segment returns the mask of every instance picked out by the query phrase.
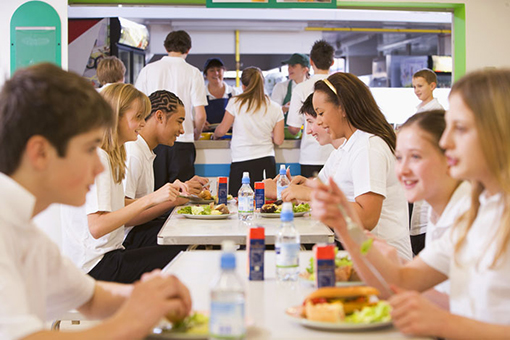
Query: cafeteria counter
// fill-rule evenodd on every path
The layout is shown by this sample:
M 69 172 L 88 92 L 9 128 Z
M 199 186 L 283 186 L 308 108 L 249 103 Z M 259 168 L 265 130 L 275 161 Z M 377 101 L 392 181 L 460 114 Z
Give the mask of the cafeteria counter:
M 206 177 L 229 176 L 231 159 L 230 144 L 230 140 L 197 140 L 195 144 L 197 154 L 195 164 L 195 171 L 197 175 Z M 277 168 L 280 164 L 284 164 L 290 166 L 291 174 L 296 175 L 300 173 L 299 161 L 300 145 L 301 140 L 284 140 L 283 144 L 279 146 L 275 146 L 275 153 Z

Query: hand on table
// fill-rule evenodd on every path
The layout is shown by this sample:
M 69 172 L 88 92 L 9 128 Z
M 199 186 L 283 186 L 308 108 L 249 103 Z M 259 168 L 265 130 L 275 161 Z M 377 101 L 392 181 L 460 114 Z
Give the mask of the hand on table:
M 410 335 L 419 335 L 423 336 L 432 335 L 438 335 L 443 324 L 447 320 L 449 313 L 433 304 L 419 293 L 415 291 L 409 291 L 393 286 L 392 287 L 396 294 L 391 297 L 388 301 L 393 308 L 391 314 L 393 323 L 403 334 Z
M 173 322 L 179 321 L 185 318 L 190 313 L 192 304 L 189 291 L 175 276 L 165 274 L 158 270 L 144 274 L 140 280 L 134 284 L 134 288 L 130 296 L 119 310 L 114 318 L 119 319 L 123 325 L 132 327 L 136 331 L 132 334 L 133 338 L 140 338 L 149 333 L 154 326 L 165 316 L 171 316 Z

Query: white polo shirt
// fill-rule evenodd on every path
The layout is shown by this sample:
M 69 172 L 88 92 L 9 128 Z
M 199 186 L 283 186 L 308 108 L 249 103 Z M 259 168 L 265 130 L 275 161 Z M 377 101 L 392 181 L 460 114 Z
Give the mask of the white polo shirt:
M 175 57 L 165 56 L 160 60 L 146 65 L 141 71 L 134 86 L 148 96 L 158 90 L 166 90 L 174 93 L 180 98 L 184 105 L 186 114 L 183 125 L 184 129 L 184 134 L 179 136 L 176 141 L 179 142 L 194 142 L 194 119 L 193 108 L 199 106 L 208 106 L 204 79 L 199 69 L 187 63 L 183 57 Z
M 327 183 L 329 178 L 334 178 L 335 175 L 338 168 L 338 163 L 341 157 L 340 157 L 342 153 L 338 149 L 334 149 L 326 161 L 326 162 L 321 170 L 318 175 L 318 177 L 323 183 Z
M 417 113 L 434 110 L 444 110 L 443 106 L 442 106 L 436 98 L 435 98 L 423 106 L 422 107 L 421 103 L 416 107 L 417 111 L 415 112 Z
M 295 89 L 293 90 L 287 118 L 287 125 L 297 128 L 299 128 L 304 124 L 304 131 L 306 131 L 306 121 L 304 115 L 299 112 L 303 103 L 309 95 L 313 93 L 315 83 L 319 80 L 327 78 L 328 74 L 315 74 L 309 79 L 296 85 Z M 324 165 L 329 156 L 334 149 L 331 144 L 321 146 L 317 140 L 311 135 L 304 133 L 301 140 L 299 163 L 303 165 Z
M 284 119 L 283 113 L 280 105 L 270 100 L 267 101 L 267 105 L 263 106 L 257 111 L 246 112 L 247 103 L 242 108 L 239 101 L 235 98 L 231 98 L 227 104 L 226 111 L 230 114 L 234 116 L 234 120 L 232 134 L 231 148 L 232 162 L 238 162 L 256 159 L 271 156 L 275 156 L 272 134 L 276 124 Z
M 238 95 L 238 94 L 242 93 L 240 90 L 227 84 L 228 83 L 223 82 L 225 86 L 225 91 L 222 97 L 220 98 L 229 98 L 229 95 L 234 96 Z M 207 84 L 206 86 L 206 95 L 209 100 L 211 100 L 218 99 L 210 93 L 208 86 Z
M 450 295 L 450 311 L 455 314 L 479 321 L 495 324 L 510 325 L 510 244 L 506 244 L 503 254 L 494 268 L 490 268 L 498 248 L 500 239 L 496 235 L 499 228 L 503 211 L 509 208 L 504 205 L 503 195 L 498 194 L 488 197 L 486 191 L 479 196 L 480 205 L 477 216 L 467 235 L 463 246 L 459 252 L 455 255 L 455 245 L 461 234 L 461 228 L 454 228 L 447 232 L 438 240 L 426 245 L 425 249 L 419 255 L 422 260 L 433 268 L 449 277 L 451 290 Z
M 63 205 L 61 211 L 63 235 L 63 252 L 79 267 L 85 272 L 89 272 L 102 258 L 104 254 L 117 249 L 124 249 L 122 245 L 124 238 L 124 225 L 106 235 L 97 239 L 93 239 L 88 226 L 87 215 L 98 212 L 111 212 L 116 211 L 124 207 L 124 191 L 122 183 L 115 183 L 113 178 L 108 155 L 104 150 L 98 148 L 98 153 L 105 170 L 95 178 L 95 182 L 87 196 L 85 205 L 77 208 Z
M 31 220 L 36 198 L 28 191 L 6 175 L 0 172 L 0 242 L 0 339 L 16 339 L 23 338 L 31 334 L 45 329 L 45 323 L 60 316 L 67 311 L 81 306 L 90 300 L 94 294 L 95 282 L 92 278 L 82 272 L 68 259 L 61 255 L 57 245 L 53 243 L 45 233 L 38 228 Z
M 339 148 L 339 160 L 337 164 L 337 169 L 334 179 L 336 183 L 344 193 L 350 202 L 354 202 L 356 197 L 371 192 L 378 194 L 384 197 L 381 214 L 378 222 L 372 233 L 376 236 L 385 240 L 389 244 L 397 249 L 399 256 L 406 260 L 412 260 L 412 252 L 410 243 L 408 205 L 403 189 L 397 179 L 394 169 L 395 157 L 388 145 L 379 137 L 356 129 L 352 136 Z
M 133 199 L 139 198 L 154 192 L 154 176 L 153 163 L 156 155 L 149 147 L 147 143 L 141 135 L 138 135 L 137 141 L 131 142 L 124 143 L 126 149 L 127 157 L 126 163 L 127 167 L 126 172 L 126 176 L 123 182 L 124 186 L 124 192 L 126 197 Z
M 271 95 L 272 100 L 280 105 L 283 105 L 283 102 L 287 94 L 288 86 L 289 82 L 292 82 L 292 87 L 291 91 L 293 91 L 297 85 L 297 84 L 294 80 L 288 79 L 287 80 L 279 83 L 274 86 L 273 91 Z
M 434 224 L 430 218 L 432 213 L 430 210 L 428 217 L 428 224 L 425 239 L 425 246 L 437 241 L 453 226 L 457 218 L 463 213 L 469 209 L 470 205 L 470 201 L 471 185 L 466 180 L 457 187 L 439 219 Z M 448 294 L 450 293 L 450 285 L 449 281 L 446 281 L 436 285 L 435 289 L 441 292 Z

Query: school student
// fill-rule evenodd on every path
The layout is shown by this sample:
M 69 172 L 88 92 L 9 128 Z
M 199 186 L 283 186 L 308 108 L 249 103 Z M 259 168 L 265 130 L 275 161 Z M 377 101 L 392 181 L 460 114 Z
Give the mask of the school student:
M 96 176 L 104 169 L 96 151 L 105 129 L 114 124 L 111 108 L 87 81 L 75 74 L 64 71 L 53 65 L 44 63 L 17 71 L 4 85 L 0 97 L 0 144 L 7 147 L 0 148 L 0 248 L 0 339 L 103 339 L 122 338 L 143 339 L 164 315 L 170 313 L 182 319 L 192 309 L 189 291 L 177 278 L 165 276 L 157 272 L 147 275 L 135 285 L 127 285 L 99 282 L 82 272 L 68 259 L 60 254 L 58 247 L 33 223 L 32 218 L 54 203 L 81 205 L 85 202 L 85 197 Z M 46 330 L 46 323 L 73 308 L 89 318 L 105 319 L 105 321 L 89 329 L 70 333 Z
M 333 179 L 344 192 L 363 222 L 364 227 L 396 248 L 401 258 L 408 260 L 412 259 L 409 231 L 408 205 L 402 188 L 398 181 L 394 171 L 395 158 L 394 153 L 396 138 L 395 132 L 379 109 L 368 87 L 354 75 L 347 73 L 335 73 L 326 79 L 316 82 L 313 97 L 313 105 L 317 115 L 317 124 L 328 131 L 332 139 L 345 138 L 346 142 L 338 150 L 340 156 Z
M 111 84 L 116 83 L 124 83 L 126 70 L 125 66 L 122 61 L 115 56 L 109 56 L 111 57 L 106 57 L 100 60 L 97 67 L 96 74 L 99 82 L 101 86 L 99 90 L 102 90 Z
M 510 311 L 510 287 L 508 283 L 510 270 L 510 210 L 508 205 L 510 194 L 510 100 L 508 96 L 510 89 L 510 70 L 485 70 L 468 74 L 453 85 L 449 96 L 450 107 L 446 115 L 446 129 L 441 138 L 440 145 L 445 151 L 450 174 L 454 179 L 471 181 L 472 187 L 469 208 L 441 238 L 427 245 L 418 256 L 403 266 L 397 265 L 380 254 L 376 247 L 372 247 L 365 256 L 379 271 L 387 282 L 393 285 L 396 294 L 389 299 L 393 309 L 392 314 L 393 324 L 405 334 L 432 336 L 451 339 L 506 339 L 510 330 L 508 315 Z M 345 222 L 338 210 L 338 203 L 350 210 L 342 193 L 334 183 L 330 181 L 330 187 L 319 184 L 313 194 L 313 211 L 321 221 L 334 228 L 368 284 L 379 285 L 362 272 L 366 269 L 360 261 L 360 252 L 346 231 Z M 448 279 L 450 280 L 450 312 L 443 310 L 418 294 Z M 351 208 L 349 215 L 360 222 L 355 213 Z
M 284 119 L 281 107 L 267 96 L 264 91 L 264 80 L 261 70 L 256 67 L 248 67 L 243 72 L 241 78 L 243 93 L 232 98 L 227 105 L 225 116 L 219 126 L 215 129 L 214 138 L 220 138 L 233 126 L 231 147 L 232 161 L 230 168 L 229 183 L 229 193 L 236 197 L 241 184 L 243 172 L 250 172 L 251 187 L 255 181 L 262 181 L 264 169 L 267 176 L 272 178 L 276 176 L 276 167 L 274 145 L 282 145 L 284 138 Z
M 98 152 L 105 169 L 96 179 L 87 197 L 85 206 L 78 208 L 64 206 L 61 210 L 62 222 L 64 226 L 63 250 L 82 270 L 98 280 L 130 283 L 139 279 L 143 273 L 158 268 L 163 268 L 182 249 L 169 246 L 146 246 L 142 244 L 136 244 L 131 247 L 124 247 L 125 225 L 133 225 L 132 220 L 148 209 L 168 201 L 175 201 L 179 193 L 180 185 L 167 183 L 155 192 L 134 200 L 125 199 L 123 184 L 126 170 L 125 142 L 136 140 L 139 132 L 145 124 L 145 118 L 150 112 L 150 101 L 145 95 L 130 84 L 112 84 L 100 93 L 115 111 L 115 125 L 107 130 L 102 139 L 101 147 Z
M 126 175 L 123 182 L 126 199 L 139 199 L 154 192 L 154 180 L 153 161 L 156 156 L 153 151 L 156 146 L 160 144 L 172 146 L 179 135 L 183 133 L 183 123 L 185 119 L 185 113 L 182 101 L 174 94 L 165 90 L 153 92 L 149 97 L 152 112 L 145 118 L 145 125 L 138 135 L 137 140 L 125 143 L 126 153 Z M 188 199 L 178 198 L 176 200 L 164 202 L 142 212 L 129 222 L 137 227 L 126 228 L 127 235 L 123 245 L 128 247 L 157 246 L 157 236 L 166 218 L 157 218 L 171 211 L 173 207 L 187 203 Z M 202 190 L 203 184 L 207 183 L 207 179 L 196 176 L 191 180 L 181 183 L 178 179 L 173 183 L 175 187 L 179 187 L 184 194 L 193 194 L 198 195 Z

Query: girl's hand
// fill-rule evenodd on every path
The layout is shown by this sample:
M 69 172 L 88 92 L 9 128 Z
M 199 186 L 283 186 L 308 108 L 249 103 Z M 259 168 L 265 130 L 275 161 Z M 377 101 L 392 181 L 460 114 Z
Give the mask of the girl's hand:
M 303 176 L 299 175 L 298 176 L 294 176 L 290 182 L 291 185 L 295 184 L 296 185 L 300 185 L 304 184 L 307 180 L 307 178 Z
M 171 201 L 175 201 L 180 193 L 177 189 L 173 187 L 171 183 L 167 183 L 149 196 L 151 196 L 152 206 L 157 205 L 164 202 Z
M 173 187 L 179 191 L 177 192 L 179 192 L 185 195 L 189 195 L 189 191 L 188 186 L 184 183 L 177 179 L 172 184 Z
M 394 325 L 404 334 L 409 335 L 434 336 L 439 336 L 444 325 L 447 321 L 450 314 L 446 311 L 438 307 L 424 297 L 419 293 L 415 291 L 408 291 L 392 285 L 392 288 L 397 293 L 388 300 L 393 309 L 391 313 Z
M 290 184 L 287 188 L 282 191 L 282 199 L 284 202 L 301 201 L 310 201 L 310 195 L 311 189 L 303 185 L 296 185 Z

